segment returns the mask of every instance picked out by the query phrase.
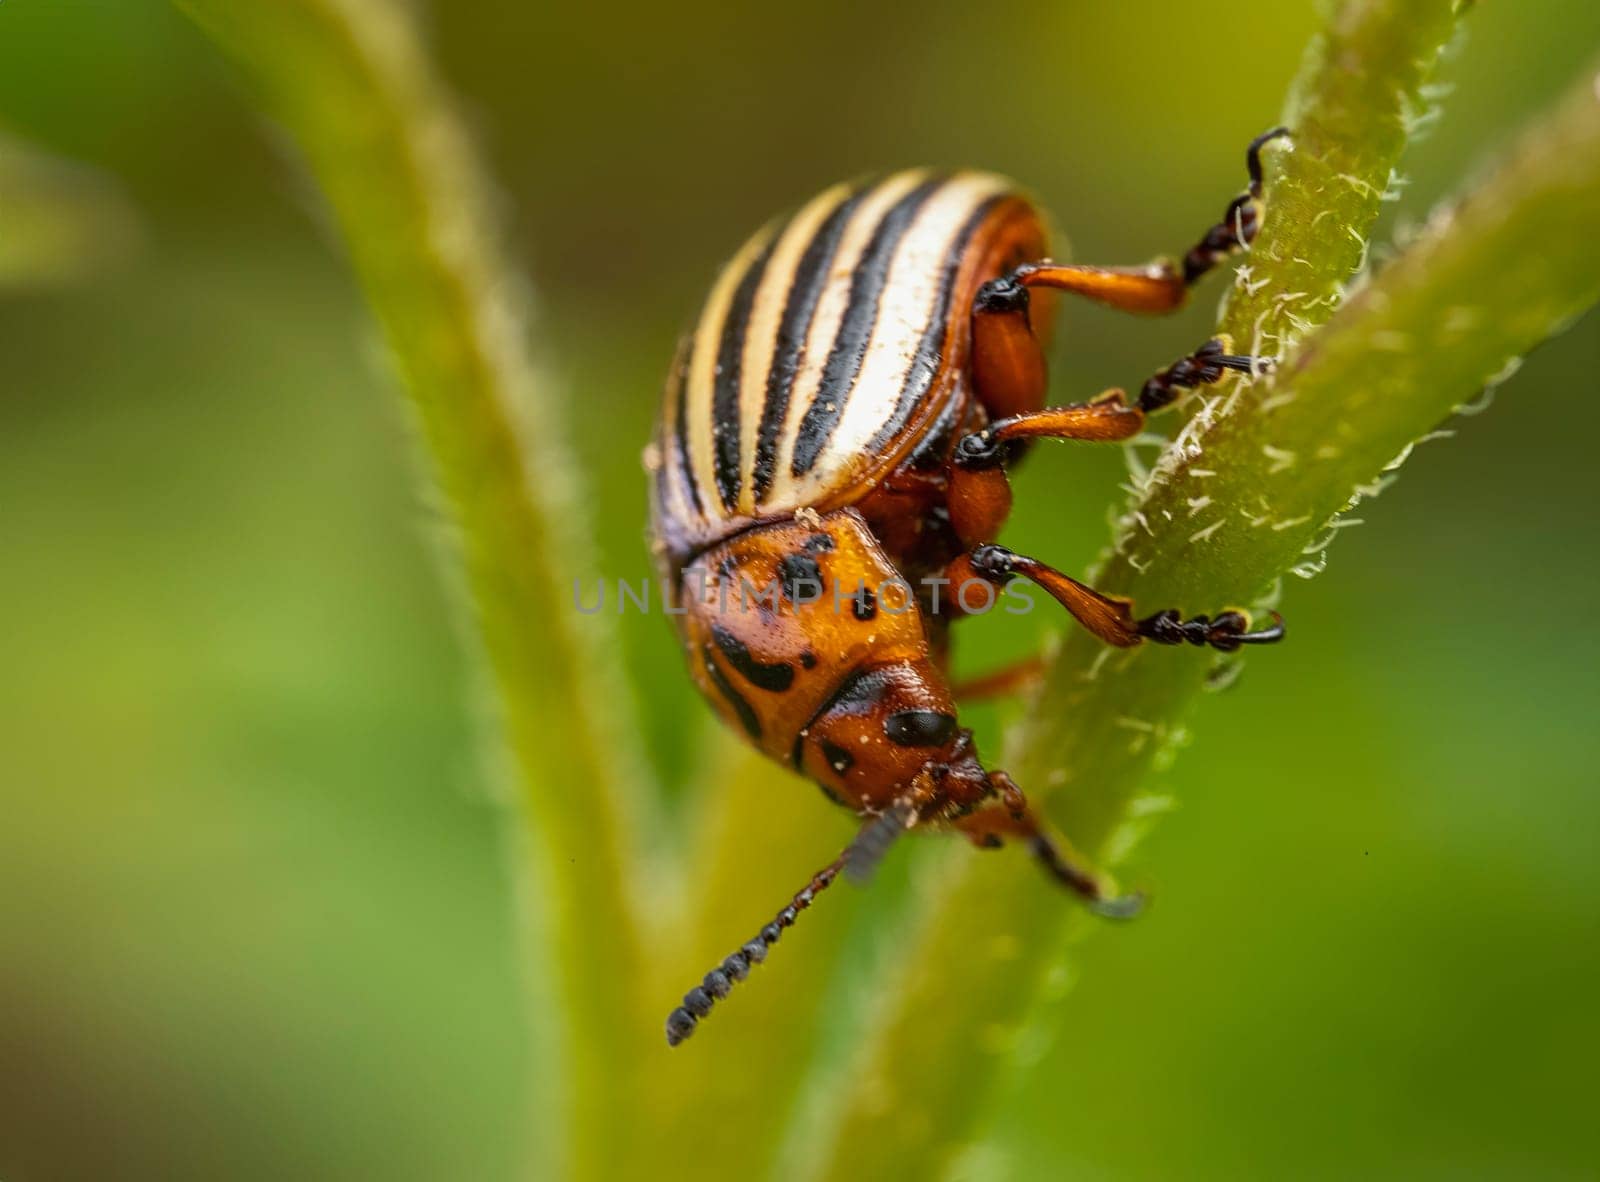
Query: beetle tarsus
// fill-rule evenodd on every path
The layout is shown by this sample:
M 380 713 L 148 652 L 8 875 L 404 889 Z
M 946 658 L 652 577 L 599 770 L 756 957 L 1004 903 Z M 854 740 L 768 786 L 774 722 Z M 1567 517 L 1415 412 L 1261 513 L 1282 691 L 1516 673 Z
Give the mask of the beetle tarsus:
M 1144 910 L 1146 903 L 1146 895 L 1141 891 L 1135 891 L 1128 894 L 1105 899 L 1092 900 L 1087 903 L 1088 909 L 1094 914 L 1102 918 L 1120 922 L 1137 918 Z
M 1279 139 L 1292 139 L 1292 133 L 1287 126 L 1279 126 L 1257 136 L 1248 146 L 1246 155 L 1247 171 L 1250 183 L 1248 192 L 1258 198 L 1262 195 L 1263 174 L 1261 151 L 1265 145 Z
M 1196 351 L 1160 371 L 1145 382 L 1138 399 L 1138 407 L 1147 414 L 1160 410 L 1176 401 L 1183 392 L 1199 386 L 1216 384 L 1231 372 L 1259 375 L 1269 372 L 1274 363 L 1268 358 L 1230 353 L 1231 341 L 1225 334 L 1210 339 Z
M 1201 614 L 1185 621 L 1177 610 L 1167 609 L 1138 620 L 1137 629 L 1139 636 L 1159 644 L 1177 645 L 1186 643 L 1198 647 L 1209 647 L 1220 652 L 1233 652 L 1242 646 L 1275 643 L 1283 639 L 1286 630 L 1282 616 L 1275 611 L 1271 613 L 1272 625 L 1258 631 L 1250 631 L 1250 615 L 1235 608 L 1225 611 L 1212 618 Z
M 1238 250 L 1247 249 L 1254 240 L 1262 222 L 1263 172 L 1261 158 L 1262 147 L 1275 140 L 1289 138 L 1291 132 L 1285 127 L 1277 127 L 1256 137 L 1247 148 L 1246 159 L 1249 182 L 1247 190 L 1232 200 L 1223 216 L 1184 257 L 1182 271 L 1184 283 L 1191 286 L 1223 260 Z

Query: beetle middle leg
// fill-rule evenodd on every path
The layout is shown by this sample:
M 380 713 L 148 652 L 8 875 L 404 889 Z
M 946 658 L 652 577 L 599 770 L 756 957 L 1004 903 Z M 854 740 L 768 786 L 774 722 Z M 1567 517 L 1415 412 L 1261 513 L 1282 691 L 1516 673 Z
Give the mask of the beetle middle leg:
M 1047 438 L 1095 442 L 1127 440 L 1141 432 L 1146 416 L 1175 403 L 1184 392 L 1203 385 L 1215 385 L 1230 373 L 1258 374 L 1271 371 L 1271 359 L 1231 353 L 1231 338 L 1222 334 L 1148 378 L 1131 406 L 1123 388 L 1108 389 L 1089 402 L 1025 411 L 1000 418 L 961 440 L 954 455 L 955 463 L 969 467 L 1005 462 L 1010 444 L 1030 439 Z
M 1144 383 L 1137 398 L 1131 404 L 1121 388 L 1107 390 L 1090 402 L 1039 409 L 1027 409 L 998 419 L 958 440 L 950 461 L 948 507 L 955 530 L 968 545 L 993 539 L 1011 508 L 1010 487 L 1004 469 L 1023 442 L 1044 438 L 1093 442 L 1128 440 L 1144 428 L 1146 416 L 1175 402 L 1184 390 L 1219 382 L 1231 372 L 1261 372 L 1268 364 L 1264 359 L 1229 353 L 1229 338 L 1222 336 L 1208 340 L 1200 349 L 1156 373 Z

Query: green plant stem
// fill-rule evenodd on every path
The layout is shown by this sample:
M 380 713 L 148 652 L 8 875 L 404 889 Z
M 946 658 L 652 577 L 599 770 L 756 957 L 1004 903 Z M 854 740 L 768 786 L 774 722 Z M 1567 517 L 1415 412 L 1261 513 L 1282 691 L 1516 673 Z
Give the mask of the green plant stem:
M 1529 348 L 1562 327 L 1600 296 L 1600 246 L 1592 232 L 1593 210 L 1600 206 L 1600 106 L 1591 76 L 1559 111 L 1530 132 L 1494 177 L 1450 214 L 1436 217 L 1424 238 L 1292 354 L 1274 382 L 1235 387 L 1195 418 L 1143 490 L 1097 583 L 1149 607 L 1175 606 L 1192 613 L 1250 601 L 1322 539 L 1326 525 L 1408 448 Z M 994 1078 L 1026 1035 L 1030 1010 L 1064 981 L 1062 942 L 1088 928 L 1080 911 L 1064 909 L 1022 857 L 991 859 L 953 859 L 902 979 L 885 986 L 883 1014 L 841 1100 L 842 1121 L 826 1167 L 827 1176 L 936 1175 L 975 1134 Z M 1148 810 L 1136 795 L 1156 760 L 1165 754 L 1213 664 L 1204 654 L 1144 648 L 1110 654 L 1083 633 L 1070 633 L 1013 756 L 1022 785 L 1060 797 L 1052 812 L 1086 849 L 1112 859 L 1132 842 Z
M 1248 258 L 1238 267 L 1219 329 L 1232 335 L 1240 350 L 1281 358 L 1302 334 L 1327 320 L 1340 303 L 1346 281 L 1366 260 L 1368 242 L 1410 135 L 1436 116 L 1434 77 L 1438 62 L 1470 0 L 1345 0 L 1330 8 L 1325 26 L 1310 43 L 1281 118 L 1292 133 L 1293 157 L 1269 179 L 1267 218 Z
M 528 894 L 553 940 L 554 954 L 542 959 L 557 995 L 533 1015 L 538 1038 L 566 1050 L 550 1079 L 550 1118 L 536 1136 L 545 1176 L 601 1176 L 638 1104 L 619 1066 L 636 1053 L 640 1031 L 618 1018 L 641 1008 L 632 994 L 643 958 L 628 898 L 629 849 L 622 818 L 639 815 L 643 776 L 631 754 L 626 698 L 609 669 L 614 646 L 572 607 L 572 581 L 592 568 L 555 395 L 527 351 L 520 283 L 504 269 L 477 163 L 400 5 L 376 0 L 180 0 L 180 5 L 242 63 L 270 113 L 288 128 L 323 190 L 402 377 L 451 520 L 524 803 Z M 571 1152 L 563 1164 L 555 1135 L 565 1125 Z

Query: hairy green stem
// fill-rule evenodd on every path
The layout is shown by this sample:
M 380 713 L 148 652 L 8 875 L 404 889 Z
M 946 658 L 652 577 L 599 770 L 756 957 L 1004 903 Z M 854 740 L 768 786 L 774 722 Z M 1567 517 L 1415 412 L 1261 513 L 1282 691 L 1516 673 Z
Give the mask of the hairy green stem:
M 572 610 L 572 580 L 590 569 L 590 555 L 555 394 L 527 350 L 524 292 L 505 266 L 475 157 L 425 57 L 403 6 L 383 0 L 179 0 L 181 6 L 243 65 L 269 112 L 288 128 L 322 188 L 402 377 L 457 537 L 471 603 L 497 693 L 500 718 L 517 769 L 526 823 L 519 858 L 538 918 L 553 939 L 553 954 L 540 958 L 556 995 L 534 1013 L 536 1035 L 559 1055 L 559 1069 L 546 1073 L 550 1117 L 534 1137 L 546 1176 L 609 1176 L 618 1144 L 613 1125 L 630 1121 L 639 1105 L 622 1064 L 635 1054 L 644 1033 L 618 1017 L 640 1011 L 633 991 L 643 957 L 628 895 L 631 865 L 623 818 L 640 816 L 644 779 L 630 744 L 626 697 L 610 667 L 616 646 L 595 631 L 600 621 Z M 564 1162 L 557 1132 L 568 1135 Z
M 1368 243 L 1383 202 L 1395 189 L 1396 171 L 1409 137 L 1437 117 L 1439 88 L 1433 81 L 1441 53 L 1455 35 L 1459 16 L 1470 7 L 1470 0 L 1345 0 L 1330 9 L 1324 29 L 1311 41 L 1281 118 L 1292 131 L 1294 158 L 1270 179 L 1268 216 L 1248 259 L 1238 267 L 1220 326 L 1240 350 L 1281 358 L 1302 334 L 1327 320 L 1339 304 L 1347 279 L 1366 262 Z
M 1375 483 L 1399 455 L 1529 348 L 1560 328 L 1600 295 L 1600 245 L 1592 233 L 1593 211 L 1600 202 L 1600 108 L 1591 78 L 1568 104 L 1528 135 L 1493 179 L 1452 213 L 1437 216 L 1425 237 L 1292 353 L 1273 382 L 1243 383 L 1208 403 L 1164 456 L 1119 529 L 1116 548 L 1095 582 L 1148 608 L 1173 606 L 1192 614 L 1250 601 L 1320 544 L 1330 520 Z M 882 1014 L 841 1098 L 842 1120 L 825 1169 L 830 1177 L 871 1176 L 888 1170 L 933 1177 L 970 1141 L 983 1118 L 992 1081 L 1009 1061 L 1039 1000 L 1064 982 L 1062 942 L 1088 928 L 1080 913 L 1051 898 L 1026 858 L 952 858 L 902 978 L 884 987 Z M 1012 757 L 1020 782 L 1038 795 L 1053 794 L 1051 812 L 1083 847 L 1113 861 L 1132 842 L 1149 811 L 1137 794 L 1154 764 L 1165 755 L 1214 664 L 1204 654 L 1151 647 L 1111 654 L 1085 634 L 1070 633 Z M 1323 262 L 1331 287 L 1348 254 L 1317 251 L 1318 238 L 1307 235 L 1293 258 Z M 1252 281 L 1292 297 L 1304 287 L 1280 288 L 1269 259 L 1257 257 Z M 1302 163 L 1317 158 L 1297 155 L 1282 159 L 1281 190 L 1292 191 Z M 1410 37 L 1419 26 L 1403 23 L 1370 33 L 1380 40 Z M 1310 110 L 1330 100 L 1302 94 L 1290 106 Z M 1346 224 L 1322 219 L 1323 234 L 1348 237 Z M 1327 202 L 1365 191 L 1349 184 L 1328 193 Z M 1314 62 L 1302 85 L 1315 86 L 1325 70 Z M 1355 60 L 1347 43 L 1339 53 L 1346 70 Z M 1394 17 L 1412 5 L 1380 5 Z

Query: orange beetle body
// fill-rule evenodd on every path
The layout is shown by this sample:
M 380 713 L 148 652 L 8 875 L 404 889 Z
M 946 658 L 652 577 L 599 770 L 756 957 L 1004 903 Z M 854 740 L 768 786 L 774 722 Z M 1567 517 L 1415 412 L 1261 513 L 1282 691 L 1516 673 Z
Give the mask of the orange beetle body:
M 772 759 L 788 765 L 866 821 L 857 839 L 759 933 L 692 989 L 668 1020 L 668 1042 L 679 1043 L 842 868 L 864 874 L 897 834 L 916 825 L 951 824 L 985 848 L 1020 838 L 1052 876 L 1109 915 L 1132 911 L 1042 826 L 1009 776 L 983 767 L 947 682 L 948 624 L 1018 575 L 1035 582 L 1108 644 L 1201 643 L 1226 651 L 1279 638 L 1282 626 L 1253 633 L 1242 611 L 1186 619 L 1170 609 L 1136 620 L 1130 604 L 993 543 L 1012 505 L 1006 469 L 1032 438 L 1125 440 L 1182 391 L 1256 365 L 1215 340 L 1151 378 L 1133 401 L 1117 389 L 1085 403 L 1045 408 L 1044 313 L 1031 292 L 1062 289 L 1136 312 L 1177 308 L 1193 280 L 1252 236 L 1260 217 L 1259 145 L 1250 148 L 1251 187 L 1182 262 L 1121 269 L 1050 264 L 1043 216 L 1011 183 L 987 173 L 907 171 L 859 185 L 838 185 L 753 237 L 720 274 L 670 373 L 657 439 L 648 452 L 655 545 L 694 682 L 720 716 Z

